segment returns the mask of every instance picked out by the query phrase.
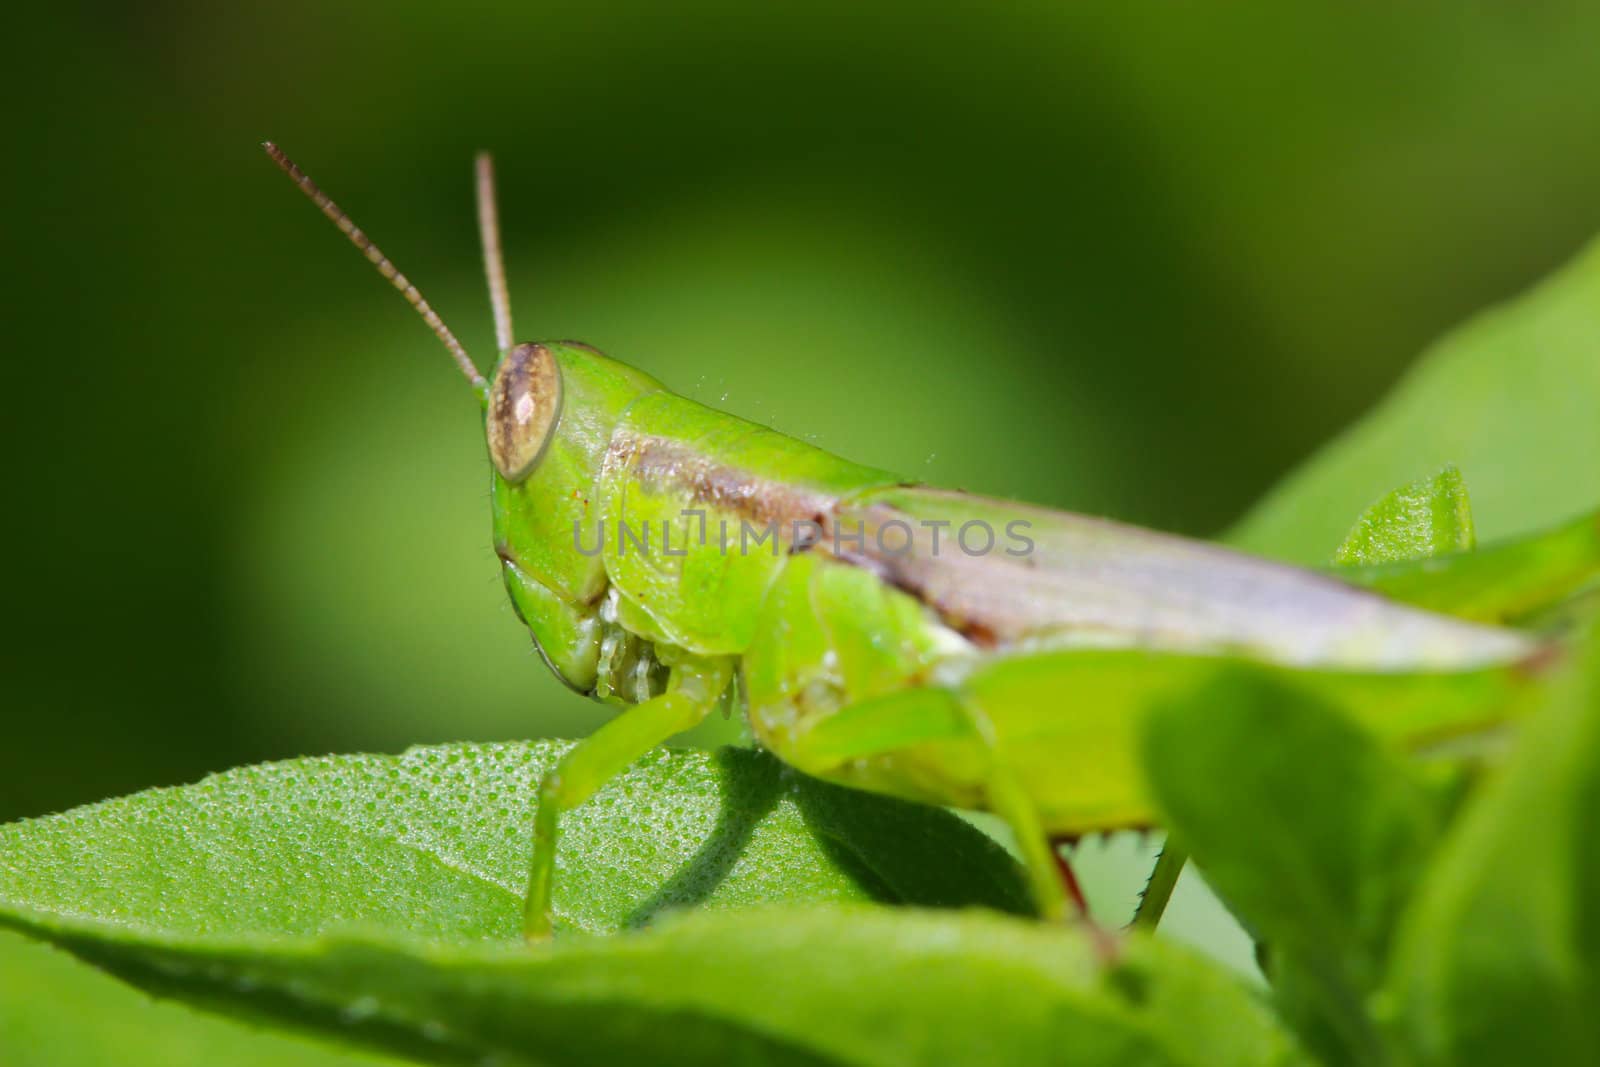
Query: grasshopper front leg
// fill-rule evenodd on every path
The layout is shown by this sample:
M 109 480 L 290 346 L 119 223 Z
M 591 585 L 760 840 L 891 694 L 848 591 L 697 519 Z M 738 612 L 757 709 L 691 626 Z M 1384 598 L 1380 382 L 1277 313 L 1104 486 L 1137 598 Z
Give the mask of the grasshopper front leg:
M 534 845 L 523 917 L 524 936 L 529 942 L 547 939 L 552 931 L 550 911 L 560 814 L 582 804 L 626 768 L 671 737 L 699 723 L 716 707 L 732 677 L 728 660 L 686 659 L 673 668 L 667 692 L 628 709 L 570 750 L 541 780 L 534 829 Z

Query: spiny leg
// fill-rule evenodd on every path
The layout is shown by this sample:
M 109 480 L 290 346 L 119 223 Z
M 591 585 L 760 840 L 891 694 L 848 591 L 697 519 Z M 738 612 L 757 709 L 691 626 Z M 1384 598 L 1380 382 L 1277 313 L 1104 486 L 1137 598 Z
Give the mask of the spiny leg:
M 731 673 L 725 661 L 687 661 L 674 669 L 668 692 L 629 709 L 571 749 L 540 783 L 534 830 L 534 846 L 523 918 L 524 937 L 530 941 L 543 940 L 551 934 L 550 908 L 560 813 L 582 804 L 627 767 L 671 737 L 699 723 L 718 704 Z
M 1136 928 L 1154 931 L 1163 915 L 1187 860 L 1187 852 L 1177 847 L 1169 834 L 1164 844 L 1142 894 L 1131 925 Z

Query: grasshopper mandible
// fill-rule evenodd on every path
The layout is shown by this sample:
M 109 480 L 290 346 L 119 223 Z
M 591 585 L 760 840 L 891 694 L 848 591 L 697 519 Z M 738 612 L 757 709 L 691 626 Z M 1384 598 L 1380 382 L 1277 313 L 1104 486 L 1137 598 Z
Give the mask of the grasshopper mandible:
M 1067 918 L 1084 907 L 1056 845 L 1084 833 L 1153 825 L 1134 750 L 1136 716 L 1151 699 L 1212 669 L 1221 657 L 1244 660 L 1329 693 L 1386 740 L 1414 747 L 1502 722 L 1517 711 L 1549 645 L 1493 622 L 1575 587 L 1600 565 L 1600 530 L 1593 521 L 1477 553 L 1332 576 L 1246 556 L 1217 546 L 1092 518 L 915 485 L 677 395 L 646 374 L 579 342 L 514 342 L 490 158 L 477 157 L 477 206 L 499 358 L 487 380 L 423 296 L 333 202 L 271 142 L 264 149 L 427 321 L 471 384 L 483 410 L 491 468 L 494 542 L 511 602 L 549 668 L 571 688 L 625 709 L 574 748 L 540 785 L 524 925 L 529 940 L 546 937 L 560 813 L 582 803 L 641 756 L 720 707 L 741 706 L 760 745 L 807 774 L 908 799 L 992 811 L 1014 830 L 1041 916 Z

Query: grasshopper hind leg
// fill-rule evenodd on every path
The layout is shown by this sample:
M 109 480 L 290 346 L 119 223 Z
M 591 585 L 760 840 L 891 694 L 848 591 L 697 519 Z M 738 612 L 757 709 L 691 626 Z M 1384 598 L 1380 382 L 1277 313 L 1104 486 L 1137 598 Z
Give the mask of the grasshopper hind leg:
M 984 717 L 955 692 L 935 685 L 902 689 L 836 709 L 798 734 L 768 733 L 764 740 L 782 759 L 816 776 L 857 788 L 990 811 L 1007 824 L 1022 858 L 1032 899 L 1041 918 L 1064 921 L 1087 916 L 1085 901 L 1069 865 L 1056 846 L 1066 838 L 1050 829 L 1029 789 L 1002 745 L 995 744 Z M 917 774 L 915 768 L 924 765 L 940 768 L 931 778 Z
M 989 810 L 1008 824 L 1024 862 L 1029 887 L 1039 915 L 1057 921 L 1084 916 L 1082 896 L 1050 838 L 1071 827 L 1053 826 L 1040 802 L 1039 759 L 1026 760 L 1029 739 L 1008 740 L 1001 719 L 959 679 L 941 679 L 937 667 L 955 655 L 968 656 L 969 646 L 934 617 L 921 602 L 857 567 L 799 554 L 771 591 L 754 642 L 742 659 L 752 728 L 760 742 L 784 761 L 805 772 L 844 785 L 930 803 Z M 984 670 L 986 657 L 973 654 L 967 668 Z

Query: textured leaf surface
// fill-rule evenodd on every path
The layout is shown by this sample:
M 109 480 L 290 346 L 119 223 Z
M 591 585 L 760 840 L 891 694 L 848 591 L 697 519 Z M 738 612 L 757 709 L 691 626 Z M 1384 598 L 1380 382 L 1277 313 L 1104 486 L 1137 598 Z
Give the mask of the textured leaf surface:
M 1345 566 L 1423 559 L 1474 548 L 1476 541 L 1469 498 L 1459 470 L 1449 465 L 1435 475 L 1396 489 L 1365 511 L 1333 555 L 1334 564 Z
M 287 1064 L 317 1067 L 398 1067 L 400 1060 L 351 1051 L 301 1037 L 269 1032 L 198 1012 L 177 1004 L 159 1002 L 57 949 L 10 931 L 0 931 L 0 1062 L 12 1067 L 277 1067 Z
M 1515 301 L 1477 317 L 1439 341 L 1375 409 L 1283 482 L 1231 533 L 1230 540 L 1240 547 L 1316 565 L 1326 559 L 1344 532 L 1345 523 L 1379 495 L 1414 478 L 1418 471 L 1457 463 L 1472 489 L 1479 535 L 1485 541 L 1551 525 L 1595 506 L 1600 494 L 1600 298 L 1600 245 L 1597 241 L 1556 274 Z
M 232 1003 L 429 1059 L 558 1064 L 633 1063 L 857 1064 L 896 1067 L 975 1064 L 1273 1064 L 1302 1062 L 1294 1046 L 1253 996 L 1218 969 L 1163 943 L 1138 939 L 1121 944 L 1115 964 L 1102 963 L 1101 945 L 1084 932 L 974 911 L 963 913 L 825 906 L 684 915 L 647 931 L 604 937 L 574 937 L 537 950 L 505 945 L 420 943 L 401 938 L 167 937 L 77 919 L 35 916 L 35 926 L 129 976 L 182 994 Z
M 1312 1043 L 1336 1062 L 1380 1062 L 1380 1037 L 1365 1013 L 1364 998 L 1380 981 L 1393 927 L 1405 899 L 1417 884 L 1439 833 L 1439 805 L 1400 762 L 1336 708 L 1284 682 L 1230 670 L 1189 696 L 1155 710 L 1145 724 L 1143 751 L 1157 800 L 1173 833 L 1188 846 L 1216 891 L 1270 949 L 1269 973 L 1279 1001 Z
M 318 757 L 231 771 L 186 787 L 153 791 L 0 828 L 0 907 L 88 915 L 173 934 L 316 933 L 351 925 L 452 941 L 516 939 L 528 862 L 534 783 L 568 746 L 564 743 L 431 746 L 392 756 Z M 732 907 L 784 901 L 889 901 L 1026 910 L 1024 890 L 1014 861 L 980 833 L 946 812 L 838 789 L 794 774 L 763 753 L 728 748 L 715 753 L 665 749 L 652 754 L 565 820 L 555 910 L 561 928 L 599 932 L 643 924 L 674 906 Z
M 182 789 L 160 790 L 0 829 L 0 922 L 55 941 L 138 984 L 227 1012 L 321 1031 L 344 1042 L 429 1061 L 579 1064 L 618 1062 L 907 1065 L 1015 1062 L 1202 1064 L 1297 1062 L 1294 1044 L 1233 976 L 1165 944 L 1102 938 L 977 909 L 962 912 L 871 907 L 875 899 L 1020 907 L 1023 892 L 1014 862 L 977 831 L 944 812 L 836 789 L 796 776 L 759 753 L 660 751 L 569 821 L 559 912 L 568 932 L 548 946 L 524 947 L 517 934 L 532 780 L 564 744 L 426 747 L 399 757 L 316 758 L 230 772 Z M 629 930 L 686 901 L 701 909 Z M 809 902 L 806 906 L 743 908 L 772 901 Z
M 1552 706 L 1529 723 L 1507 770 L 1475 799 L 1441 851 L 1440 859 L 1401 925 L 1385 1009 L 1421 1062 L 1443 1064 L 1600 1063 L 1600 634 L 1596 635 Z

